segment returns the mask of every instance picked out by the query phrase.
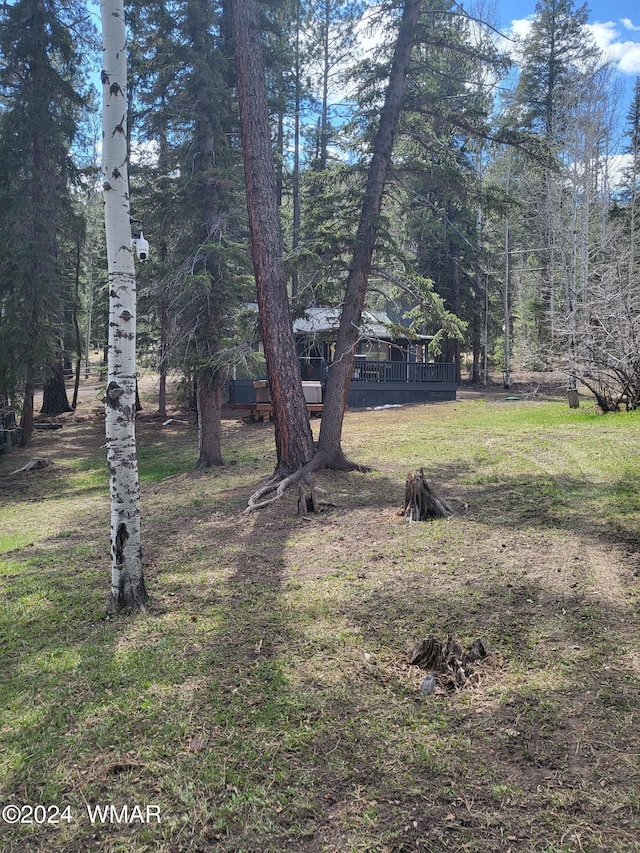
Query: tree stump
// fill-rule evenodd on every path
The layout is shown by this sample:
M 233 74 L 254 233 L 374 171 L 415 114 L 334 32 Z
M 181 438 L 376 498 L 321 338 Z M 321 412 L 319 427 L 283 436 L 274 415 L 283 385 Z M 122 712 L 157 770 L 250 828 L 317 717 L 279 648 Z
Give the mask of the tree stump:
M 420 521 L 439 518 L 445 518 L 452 515 L 452 511 L 448 504 L 431 489 L 425 477 L 423 467 L 414 475 L 408 473 L 405 490 L 405 507 L 404 514 L 407 522 Z
M 438 683 L 450 692 L 462 687 L 473 673 L 473 668 L 472 664 L 487 657 L 489 653 L 488 643 L 482 638 L 477 638 L 466 653 L 450 634 L 445 644 L 433 637 L 426 638 L 417 643 L 410 656 L 410 664 L 433 673 Z
M 316 497 L 315 484 L 302 480 L 299 485 L 298 498 L 298 515 L 304 518 L 308 517 L 310 513 L 317 513 L 319 510 L 319 505 Z

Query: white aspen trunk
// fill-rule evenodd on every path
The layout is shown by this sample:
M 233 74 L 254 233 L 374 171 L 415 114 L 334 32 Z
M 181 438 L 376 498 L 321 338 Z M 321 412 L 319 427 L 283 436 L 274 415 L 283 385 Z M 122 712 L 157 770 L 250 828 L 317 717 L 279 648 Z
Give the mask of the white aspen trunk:
M 125 16 L 123 4 L 117 0 L 101 0 L 103 44 L 103 135 L 102 164 L 109 285 L 108 383 L 105 401 L 106 440 L 111 502 L 111 583 L 110 606 L 114 609 L 143 609 L 146 598 L 140 543 L 140 501 L 135 434 L 136 347 L 136 289 L 130 219 L 127 149 L 127 77 Z
M 511 385 L 511 365 L 510 306 L 510 283 L 511 279 L 510 238 L 510 232 L 509 217 L 505 218 L 505 276 L 503 296 L 504 332 L 504 371 L 503 384 L 505 389 L 510 389 Z

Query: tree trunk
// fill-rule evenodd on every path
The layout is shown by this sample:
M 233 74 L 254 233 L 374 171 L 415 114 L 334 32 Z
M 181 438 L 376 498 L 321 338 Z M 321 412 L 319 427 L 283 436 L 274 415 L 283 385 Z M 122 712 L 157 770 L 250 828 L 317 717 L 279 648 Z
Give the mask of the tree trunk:
M 56 415 L 71 411 L 73 410 L 69 403 L 67 395 L 62 359 L 58 358 L 52 367 L 51 374 L 44 384 L 43 391 L 43 402 L 40 413 L 47 415 Z
M 25 448 L 30 446 L 32 440 L 34 416 L 34 386 L 31 380 L 27 379 L 25 383 L 24 399 L 20 423 L 20 446 Z
M 420 10 L 420 0 L 405 0 L 398 36 L 394 52 L 388 86 L 381 114 L 368 176 L 352 263 L 345 290 L 334 360 L 329 369 L 318 448 L 327 458 L 332 467 L 353 467 L 344 456 L 341 447 L 341 436 L 348 391 L 352 375 L 354 357 L 376 239 L 385 183 L 391 159 L 394 140 L 406 87 L 406 80 L 414 37 Z
M 283 477 L 299 469 L 311 460 L 313 453 L 313 438 L 308 418 L 287 295 L 287 282 L 283 259 L 282 238 L 278 216 L 276 179 L 271 140 L 266 87 L 260 37 L 258 8 L 256 0 L 233 0 L 233 23 L 248 208 L 254 273 L 256 282 L 261 330 L 273 409 L 277 455 L 276 477 Z
M 460 270 L 460 260 L 457 256 L 452 258 L 453 286 L 453 312 L 457 317 L 461 317 L 461 293 Z M 453 343 L 454 349 L 455 377 L 456 384 L 460 384 L 462 380 L 461 363 L 461 350 L 460 339 L 456 338 Z
M 511 272 L 510 253 L 511 249 L 510 240 L 510 225 L 509 218 L 506 216 L 505 225 L 505 269 L 503 297 L 504 337 L 504 367 L 503 384 L 505 389 L 511 388 Z
M 158 412 L 161 418 L 166 419 L 167 415 L 166 410 L 166 392 L 168 361 L 169 315 L 163 293 L 160 309 L 160 332 L 159 355 L 159 383 L 158 406 Z
M 79 234 L 76 242 L 75 263 L 75 298 L 72 311 L 72 319 L 74 328 L 76 351 L 74 378 L 74 388 L 71 407 L 74 411 L 77 406 L 81 373 L 82 351 L 82 346 L 80 330 L 78 319 L 78 312 L 81 268 L 81 252 L 82 248 L 80 236 Z
M 73 313 L 73 321 L 76 343 L 76 355 L 74 375 L 74 388 L 71 407 L 74 411 L 77 407 L 82 364 L 82 350 L 81 337 L 76 306 L 74 306 Z
M 204 469 L 223 464 L 221 449 L 221 422 L 222 400 L 222 386 L 216 377 L 206 376 L 201 372 L 198 379 L 197 388 L 198 425 L 199 433 L 199 457 L 194 469 Z
M 147 598 L 142 565 L 140 530 L 140 502 L 135 434 L 136 363 L 136 288 L 130 225 L 129 187 L 127 169 L 127 90 L 125 10 L 118 0 L 102 0 L 101 11 L 103 38 L 103 159 L 102 163 L 109 286 L 108 382 L 105 399 L 107 460 L 110 479 L 111 511 L 111 592 L 109 604 L 114 609 L 143 609 Z
M 292 186 L 292 250 L 295 257 L 299 245 L 301 216 L 300 211 L 300 134 L 301 90 L 300 31 L 301 27 L 300 14 L 300 0 L 296 0 L 296 17 L 295 24 L 296 28 L 295 43 L 295 95 L 294 118 L 294 144 Z M 293 300 L 297 297 L 299 279 L 297 265 L 297 260 L 295 258 L 291 276 L 291 295 Z
M 320 125 L 317 164 L 317 170 L 322 171 L 327 169 L 329 132 L 328 123 L 328 101 L 330 66 L 330 56 L 329 52 L 330 42 L 331 8 L 331 0 L 325 0 L 323 8 L 323 21 L 324 25 L 323 36 L 322 85 L 322 96 Z

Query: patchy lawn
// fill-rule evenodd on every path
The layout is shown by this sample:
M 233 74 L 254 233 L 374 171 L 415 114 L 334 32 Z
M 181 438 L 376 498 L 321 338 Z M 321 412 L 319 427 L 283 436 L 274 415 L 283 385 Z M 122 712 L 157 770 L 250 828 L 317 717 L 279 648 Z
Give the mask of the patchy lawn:
M 346 415 L 344 445 L 351 457 L 375 467 L 371 474 L 323 474 L 320 480 L 334 506 L 308 522 L 295 516 L 296 494 L 248 517 L 242 514 L 249 493 L 269 475 L 274 463 L 272 427 L 225 420 L 226 467 L 198 477 L 187 474 L 196 457 L 196 430 L 180 412 L 169 425 L 143 412 L 138 427 L 149 609 L 147 615 L 107 618 L 109 509 L 101 413 L 89 401 L 56 432 L 38 433 L 32 450 L 0 457 L 0 709 L 0 787 L 5 808 L 0 837 L 3 851 L 310 853 L 400 853 L 404 851 L 608 851 L 640 851 L 640 616 L 639 611 L 640 413 L 600 416 L 586 401 L 578 411 L 556 401 L 506 400 L 499 396 Z M 463 690 L 420 695 L 423 672 L 407 662 L 416 640 L 452 634 L 465 646 L 484 636 L 491 650 Z M 451 520 L 406 525 L 401 515 L 405 475 L 420 467 L 456 512 Z M 51 457 L 55 464 L 38 472 L 6 477 L 33 456 Z

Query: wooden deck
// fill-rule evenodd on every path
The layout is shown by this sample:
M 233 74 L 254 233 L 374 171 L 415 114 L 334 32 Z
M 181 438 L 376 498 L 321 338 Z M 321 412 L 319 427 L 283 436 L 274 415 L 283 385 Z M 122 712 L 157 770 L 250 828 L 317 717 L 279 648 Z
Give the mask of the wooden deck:
M 233 405 L 233 409 L 245 413 L 242 415 L 243 420 L 264 422 L 266 420 L 271 420 L 273 415 L 272 403 L 268 402 L 254 403 L 241 403 Z M 323 409 L 323 404 L 319 403 L 307 403 L 307 411 L 310 418 L 314 416 L 320 417 Z

